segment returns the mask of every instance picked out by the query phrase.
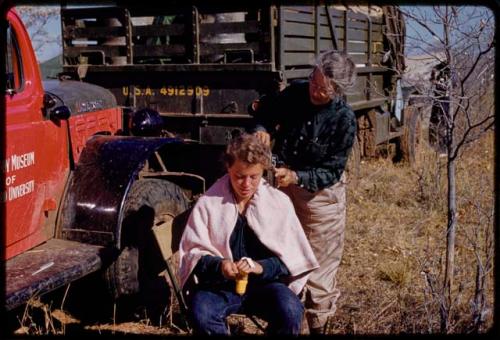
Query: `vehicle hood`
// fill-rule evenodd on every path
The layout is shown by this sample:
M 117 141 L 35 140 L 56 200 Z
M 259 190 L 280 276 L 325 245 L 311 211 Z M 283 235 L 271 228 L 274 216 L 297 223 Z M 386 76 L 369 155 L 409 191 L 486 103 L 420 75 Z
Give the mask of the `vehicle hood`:
M 65 105 L 69 108 L 72 115 L 74 115 L 116 107 L 117 105 L 116 99 L 112 92 L 102 87 L 93 84 L 70 80 L 45 80 L 43 83 L 45 93 L 51 95 L 56 102 L 56 106 Z

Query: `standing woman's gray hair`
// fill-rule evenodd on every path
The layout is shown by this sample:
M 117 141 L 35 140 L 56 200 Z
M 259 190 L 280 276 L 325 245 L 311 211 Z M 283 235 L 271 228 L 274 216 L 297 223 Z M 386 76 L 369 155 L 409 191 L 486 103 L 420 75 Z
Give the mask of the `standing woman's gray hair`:
M 345 52 L 341 52 L 336 50 L 330 50 L 323 53 L 318 57 L 315 65 L 329 81 L 336 93 L 334 94 L 340 96 L 344 95 L 346 90 L 350 88 L 354 85 L 356 78 L 356 72 L 354 63 Z

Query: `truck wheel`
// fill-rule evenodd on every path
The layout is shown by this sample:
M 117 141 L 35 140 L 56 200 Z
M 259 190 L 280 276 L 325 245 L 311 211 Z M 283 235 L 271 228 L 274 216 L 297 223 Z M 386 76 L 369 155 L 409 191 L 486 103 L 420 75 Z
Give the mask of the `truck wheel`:
M 405 118 L 406 122 L 400 144 L 402 159 L 407 162 L 412 166 L 417 166 L 422 146 L 424 145 L 424 137 L 422 123 L 421 111 L 416 107 L 410 106 L 405 109 Z
M 162 224 L 165 219 L 175 217 L 188 209 L 189 205 L 188 200 L 180 187 L 171 182 L 158 179 L 140 179 L 133 183 L 125 202 L 124 215 L 121 232 L 121 253 L 112 265 L 105 271 L 105 277 L 111 294 L 122 307 L 121 312 L 127 314 L 129 309 L 134 309 L 136 313 L 141 310 L 145 311 L 149 319 L 154 322 L 163 315 L 166 308 L 170 303 L 170 292 L 165 277 L 159 275 L 166 267 L 152 230 L 152 226 Z

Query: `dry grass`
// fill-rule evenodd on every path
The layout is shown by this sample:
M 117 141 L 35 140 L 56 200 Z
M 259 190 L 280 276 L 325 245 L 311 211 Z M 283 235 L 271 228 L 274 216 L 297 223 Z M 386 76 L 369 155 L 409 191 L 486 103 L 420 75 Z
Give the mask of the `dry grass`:
M 423 161 L 413 169 L 384 160 L 364 162 L 360 179 L 357 186 L 348 188 L 348 217 L 344 255 L 339 272 L 339 286 L 343 294 L 338 302 L 338 309 L 329 332 L 333 334 L 374 334 L 439 333 L 439 316 L 436 296 L 431 293 L 429 283 L 439 287 L 444 259 L 446 226 L 446 158 L 440 158 L 431 150 L 425 149 L 422 156 Z M 457 171 L 457 189 L 459 211 L 454 298 L 455 302 L 451 324 L 453 333 L 467 332 L 471 322 L 471 301 L 475 284 L 475 255 L 473 243 L 481 245 L 485 235 L 493 230 L 493 132 L 462 154 Z M 491 312 L 493 306 L 493 270 L 487 278 L 487 304 Z M 492 326 L 493 316 L 490 312 L 482 329 L 484 331 Z
M 338 283 L 342 293 L 337 305 L 336 315 L 330 321 L 327 334 L 368 334 L 439 333 L 438 296 L 430 290 L 439 287 L 442 277 L 445 248 L 446 218 L 446 158 L 440 158 L 428 148 L 422 151 L 420 165 L 413 168 L 385 160 L 364 161 L 361 166 L 361 175 L 355 186 L 348 187 L 348 206 L 344 256 L 338 274 Z M 465 333 L 470 329 L 472 309 L 471 302 L 475 286 L 476 258 L 485 258 L 487 254 L 483 246 L 488 237 L 492 238 L 494 201 L 493 146 L 494 134 L 490 133 L 462 154 L 457 171 L 458 220 L 454 302 L 450 323 L 452 333 Z M 151 325 L 147 319 L 138 322 L 106 323 L 82 326 L 86 333 L 137 334 L 165 335 L 183 333 L 170 319 L 161 327 Z M 493 324 L 493 267 L 485 280 L 487 294 L 485 320 L 480 332 L 490 329 Z M 232 329 L 241 334 L 261 334 L 260 330 L 246 318 L 236 317 L 229 320 Z M 51 321 L 46 321 L 48 331 L 41 331 L 37 334 L 47 334 L 51 332 Z M 174 305 L 168 315 L 178 314 L 178 306 Z M 26 328 L 20 328 L 19 333 L 30 334 Z

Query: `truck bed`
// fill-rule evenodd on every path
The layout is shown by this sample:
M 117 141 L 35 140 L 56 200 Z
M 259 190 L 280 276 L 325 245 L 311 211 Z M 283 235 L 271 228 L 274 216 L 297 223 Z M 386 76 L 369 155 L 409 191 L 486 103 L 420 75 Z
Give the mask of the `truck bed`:
M 101 268 L 103 263 L 104 247 L 57 239 L 52 239 L 43 244 L 28 251 L 7 261 L 6 266 L 6 309 L 10 310 L 28 301 L 31 297 L 43 294 L 53 290 L 84 276 Z

